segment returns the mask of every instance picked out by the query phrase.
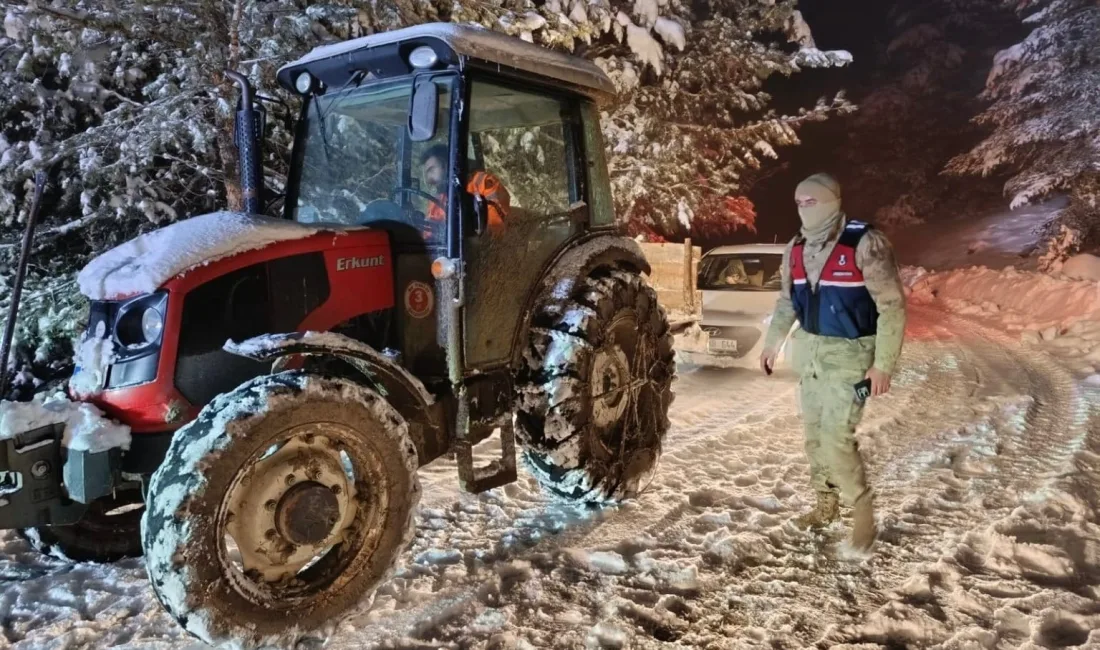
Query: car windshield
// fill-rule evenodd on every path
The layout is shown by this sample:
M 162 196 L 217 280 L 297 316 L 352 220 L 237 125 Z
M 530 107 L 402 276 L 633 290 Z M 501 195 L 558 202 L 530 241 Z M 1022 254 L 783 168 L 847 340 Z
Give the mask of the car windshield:
M 412 85 L 412 78 L 363 84 L 312 98 L 306 111 L 299 156 L 297 195 L 293 207 L 293 219 L 305 223 L 362 224 L 393 216 L 393 210 L 374 209 L 364 212 L 371 202 L 417 206 L 416 215 L 421 219 L 427 202 L 422 192 L 435 197 L 437 190 L 422 184 L 423 178 L 419 163 L 420 156 L 429 149 L 449 145 L 449 127 L 450 91 L 454 76 L 446 75 L 434 79 L 440 94 L 435 136 L 427 142 L 411 142 L 406 135 Z M 399 166 L 402 148 L 407 145 L 410 149 L 408 159 L 413 167 L 404 174 Z
M 697 287 L 702 290 L 764 291 L 779 291 L 781 287 L 781 271 L 782 255 L 778 253 L 769 253 L 753 254 L 730 254 L 708 255 L 702 260 Z

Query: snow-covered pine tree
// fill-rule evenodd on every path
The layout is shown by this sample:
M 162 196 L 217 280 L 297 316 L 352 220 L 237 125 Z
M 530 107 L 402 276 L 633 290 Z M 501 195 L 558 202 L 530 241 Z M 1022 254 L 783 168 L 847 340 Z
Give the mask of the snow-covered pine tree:
M 1004 4 L 1016 10 L 1033 30 L 1019 43 L 996 54 L 982 97 L 991 103 L 975 120 L 993 132 L 972 150 L 953 159 L 946 169 L 956 175 L 1010 174 L 1004 188 L 1014 208 L 1024 205 L 1057 191 L 1067 193 L 1071 201 L 1060 222 L 1051 225 L 1049 236 L 1059 234 L 1062 224 L 1077 232 L 1079 245 L 1095 244 L 1100 237 L 1100 107 L 1100 6 L 1093 0 L 1005 0 Z M 1076 250 L 1068 249 L 1061 252 L 1071 254 Z
M 791 75 L 807 67 L 845 64 L 847 53 L 819 52 L 794 9 L 795 1 L 705 0 L 495 0 L 457 4 L 441 0 L 334 0 L 320 4 L 299 0 L 33 0 L 7 4 L 0 47 L 0 84 L 9 91 L 0 95 L 0 232 L 13 243 L 28 208 L 30 180 L 35 170 L 47 169 L 51 180 L 18 334 L 23 362 L 57 358 L 56 342 L 76 333 L 84 318 L 71 276 L 89 257 L 146 229 L 237 202 L 236 165 L 230 124 L 236 92 L 221 73 L 226 67 L 244 70 L 264 94 L 286 100 L 272 80 L 277 66 L 319 44 L 435 20 L 474 23 L 593 59 L 610 73 L 623 94 L 604 115 L 617 200 L 627 220 L 646 230 L 672 236 L 696 219 L 697 227 L 731 228 L 752 225 L 752 205 L 740 197 L 764 157 L 775 157 L 775 147 L 797 143 L 796 126 L 850 108 L 841 96 L 790 116 L 771 115 L 761 81 L 773 74 Z M 290 138 L 291 110 L 271 121 L 265 163 L 269 183 L 280 190 Z M 15 245 L 0 250 L 10 268 Z M 804 46 L 783 47 L 790 38 Z
M 968 121 L 983 107 L 976 96 L 982 87 L 991 56 L 1007 38 L 1011 40 L 1016 18 L 1000 6 L 1000 0 L 931 0 L 919 3 L 898 0 L 875 7 L 884 13 L 880 19 L 886 28 L 875 41 L 874 72 L 853 92 L 861 110 L 846 121 L 847 139 L 838 154 L 852 179 L 844 188 L 849 209 L 885 227 L 911 225 L 935 214 L 965 210 L 977 199 L 990 198 L 984 187 L 971 183 L 964 189 L 940 176 L 943 166 L 963 148 L 981 139 L 981 129 Z
M 633 14 L 618 13 L 611 29 L 621 45 L 605 44 L 595 59 L 610 75 L 622 92 L 620 104 L 604 115 L 604 130 L 612 155 L 610 165 L 617 206 L 631 233 L 681 238 L 693 230 L 699 235 L 715 238 L 739 228 L 753 228 L 755 210 L 743 194 L 750 187 L 764 159 L 775 159 L 779 147 L 798 144 L 797 128 L 805 122 L 822 120 L 832 113 L 853 110 L 842 94 L 802 110 L 796 115 L 778 115 L 767 109 L 772 97 L 762 90 L 763 84 L 773 74 L 790 76 L 805 68 L 844 65 L 851 61 L 847 52 L 822 52 L 813 47 L 812 35 L 791 2 L 760 2 L 756 0 L 717 0 L 689 5 L 670 4 L 671 17 L 659 16 L 654 0 L 637 0 Z M 663 42 L 665 57 L 657 57 L 642 30 L 651 30 Z M 801 41 L 793 52 L 782 47 L 787 40 Z M 621 49 L 625 44 L 634 56 Z
M 228 67 L 245 67 L 258 74 L 258 63 L 266 37 L 274 35 L 292 47 L 275 46 L 278 53 L 304 48 L 318 39 L 307 21 L 304 28 L 292 21 L 303 12 L 289 14 L 276 3 L 223 2 L 211 0 L 155 1 L 99 0 L 92 2 L 31 2 L 24 6 L 8 4 L 0 47 L 0 84 L 9 91 L 0 95 L 0 213 L 6 241 L 13 242 L 29 206 L 30 179 L 36 170 L 47 170 L 51 181 L 28 279 L 17 337 L 18 363 L 39 362 L 56 361 L 83 321 L 82 305 L 71 276 L 89 257 L 146 229 L 233 202 L 236 170 L 230 125 L 234 92 L 220 72 Z M 275 125 L 270 163 L 278 165 L 289 137 Z M 6 247 L 3 269 L 11 269 L 16 247 Z M 3 282 L 3 304 L 6 308 L 8 281 Z

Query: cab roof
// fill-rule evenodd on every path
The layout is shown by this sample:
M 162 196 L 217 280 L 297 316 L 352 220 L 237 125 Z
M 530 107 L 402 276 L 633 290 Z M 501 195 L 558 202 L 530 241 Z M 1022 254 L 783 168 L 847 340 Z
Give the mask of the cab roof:
M 397 53 L 393 48 L 408 44 L 405 54 L 415 46 L 428 45 L 434 47 L 442 63 L 455 62 L 462 66 L 469 64 L 502 72 L 518 71 L 531 76 L 551 79 L 575 90 L 602 104 L 614 97 L 615 88 L 609 77 L 595 64 L 580 57 L 557 52 L 520 39 L 473 25 L 461 25 L 449 23 L 429 23 L 318 47 L 299 59 L 280 68 L 278 75 L 280 82 L 289 89 L 293 89 L 293 79 L 300 70 L 307 69 L 315 75 L 318 66 L 331 70 L 337 68 L 350 74 L 353 70 L 370 70 L 369 60 L 373 51 Z

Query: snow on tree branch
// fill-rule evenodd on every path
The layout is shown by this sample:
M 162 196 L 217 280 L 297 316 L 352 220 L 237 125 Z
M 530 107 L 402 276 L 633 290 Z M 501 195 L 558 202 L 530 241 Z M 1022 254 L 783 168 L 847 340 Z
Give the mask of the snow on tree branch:
M 982 98 L 990 105 L 975 121 L 992 130 L 974 149 L 951 160 L 946 169 L 951 174 L 986 176 L 1005 173 L 1009 176 L 1004 188 L 1016 208 L 1060 190 L 1069 194 L 1072 203 L 1064 215 L 1081 223 L 1076 224 L 1095 239 L 1100 203 L 1096 179 L 1100 163 L 1100 34 L 1100 5 L 1091 0 L 1039 0 L 1004 3 L 1018 11 L 1033 29 L 1023 41 L 996 54 Z
M 6 4 L 0 46 L 0 111 L 0 225 L 5 241 L 14 241 L 27 212 L 31 177 L 38 168 L 48 171 L 51 182 L 31 281 L 71 291 L 70 275 L 90 257 L 137 234 L 190 215 L 237 207 L 239 196 L 232 124 L 237 91 L 221 74 L 226 68 L 242 69 L 263 94 L 292 101 L 273 83 L 276 67 L 317 45 L 436 20 L 473 23 L 594 60 L 610 74 L 621 95 L 602 116 L 620 217 L 668 237 L 715 220 L 724 228 L 752 227 L 753 210 L 741 199 L 761 165 L 782 147 L 797 144 L 798 125 L 852 109 L 841 94 L 790 116 L 772 114 L 762 82 L 774 74 L 793 75 L 808 67 L 844 65 L 851 59 L 843 52 L 818 52 L 794 1 L 724 0 L 546 0 L 542 1 L 334 0 L 318 5 L 307 0 L 33 0 L 26 4 Z M 269 184 L 279 189 L 285 176 L 294 115 L 274 108 L 265 148 Z M 789 44 L 770 40 L 787 33 Z

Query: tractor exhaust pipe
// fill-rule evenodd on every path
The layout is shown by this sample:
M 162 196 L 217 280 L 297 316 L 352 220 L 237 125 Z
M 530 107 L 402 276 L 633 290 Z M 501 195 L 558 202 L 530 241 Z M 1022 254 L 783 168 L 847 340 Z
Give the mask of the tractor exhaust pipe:
M 235 122 L 235 143 L 238 150 L 241 187 L 244 211 L 251 214 L 262 214 L 264 207 L 263 197 L 262 136 L 263 126 L 262 119 L 258 119 L 253 90 L 247 78 L 241 73 L 227 69 L 224 74 L 238 85 L 241 94 Z

